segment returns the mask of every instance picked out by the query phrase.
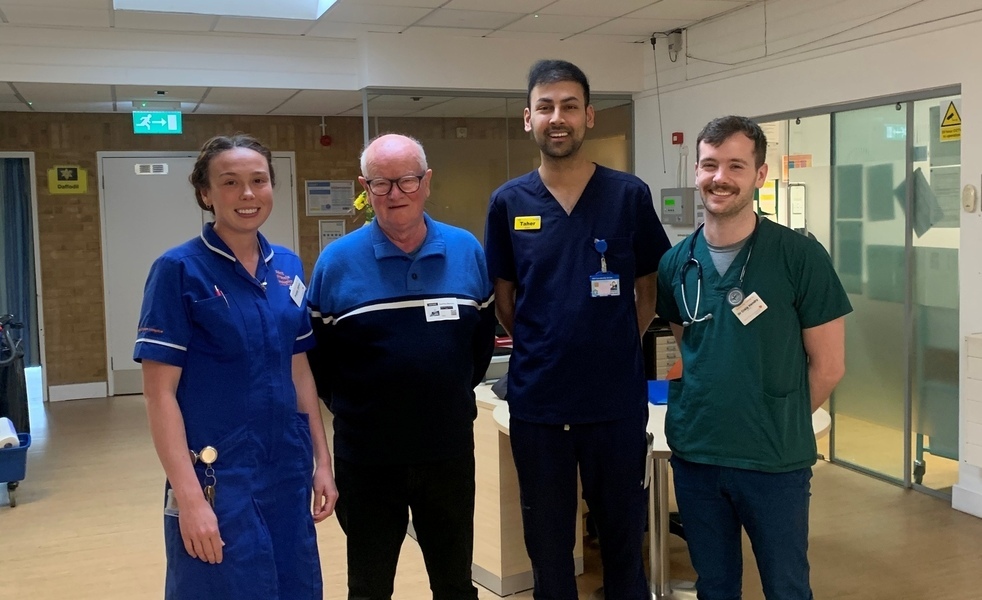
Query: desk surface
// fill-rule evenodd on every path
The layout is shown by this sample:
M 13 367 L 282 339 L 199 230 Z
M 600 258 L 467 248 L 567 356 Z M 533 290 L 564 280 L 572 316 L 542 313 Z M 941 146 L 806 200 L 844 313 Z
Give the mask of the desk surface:
M 652 451 L 656 458 L 668 458 L 671 454 L 664 432 L 664 423 L 667 410 L 667 405 L 654 405 L 648 404 L 649 416 L 646 430 L 654 436 Z M 507 403 L 495 398 L 488 388 L 487 394 L 491 394 L 492 398 L 484 398 L 484 402 L 495 402 L 492 415 L 499 430 L 505 434 L 509 434 L 509 426 L 510 416 Z M 820 409 L 812 415 L 813 429 L 817 439 L 827 435 L 831 426 L 831 416 L 825 409 Z

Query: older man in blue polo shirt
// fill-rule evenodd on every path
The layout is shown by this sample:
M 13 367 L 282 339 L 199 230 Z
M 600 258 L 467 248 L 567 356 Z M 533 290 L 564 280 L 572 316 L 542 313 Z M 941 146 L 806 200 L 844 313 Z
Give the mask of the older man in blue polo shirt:
M 656 266 L 670 244 L 658 220 L 648 186 L 634 176 L 594 164 L 580 152 L 584 136 L 595 120 L 586 77 L 575 65 L 562 61 L 540 61 L 530 69 L 525 125 L 540 147 L 541 167 L 502 186 L 492 196 L 487 220 L 486 247 L 490 276 L 494 280 L 497 317 L 514 338 L 507 391 L 511 414 L 510 437 L 519 478 L 526 546 L 533 565 L 536 598 L 576 600 L 573 555 L 577 502 L 577 469 L 599 535 L 606 597 L 619 600 L 640 600 L 648 597 L 642 559 L 645 500 L 643 485 L 646 446 L 647 396 L 640 337 L 655 315 Z
M 398 557 L 407 528 L 410 509 L 435 600 L 477 600 L 477 591 L 471 582 L 475 477 L 473 422 L 477 413 L 473 388 L 483 378 L 493 351 L 494 323 L 491 288 L 482 247 L 470 232 L 435 221 L 423 213 L 432 175 L 420 142 L 402 135 L 383 135 L 371 142 L 362 154 L 360 178 L 377 216 L 370 224 L 330 244 L 317 261 L 307 296 L 317 348 L 309 354 L 318 390 L 334 414 L 336 480 L 339 496 L 336 514 L 347 538 L 349 600 L 390 600 Z

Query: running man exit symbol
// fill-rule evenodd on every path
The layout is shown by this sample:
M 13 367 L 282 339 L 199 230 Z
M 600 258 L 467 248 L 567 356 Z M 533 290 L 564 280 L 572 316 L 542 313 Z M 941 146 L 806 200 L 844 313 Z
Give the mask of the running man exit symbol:
M 182 134 L 182 114 L 178 111 L 133 111 L 133 130 L 135 134 Z

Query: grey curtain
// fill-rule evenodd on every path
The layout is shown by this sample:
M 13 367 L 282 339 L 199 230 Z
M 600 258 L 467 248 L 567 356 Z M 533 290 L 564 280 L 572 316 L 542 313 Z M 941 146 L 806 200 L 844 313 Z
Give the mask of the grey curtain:
M 34 332 L 38 331 L 37 321 L 36 282 L 30 184 L 29 161 L 25 158 L 0 158 L 0 242 L 0 313 L 10 313 L 25 326 L 22 332 L 24 338 L 25 364 L 32 367 L 39 364 L 38 340 Z

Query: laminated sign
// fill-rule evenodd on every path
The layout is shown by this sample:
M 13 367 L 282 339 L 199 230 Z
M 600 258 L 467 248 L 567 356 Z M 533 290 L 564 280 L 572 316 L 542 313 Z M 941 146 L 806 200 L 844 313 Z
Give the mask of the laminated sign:
M 59 165 L 48 170 L 48 189 L 51 194 L 83 194 L 87 192 L 87 174 L 85 170 L 76 165 Z

